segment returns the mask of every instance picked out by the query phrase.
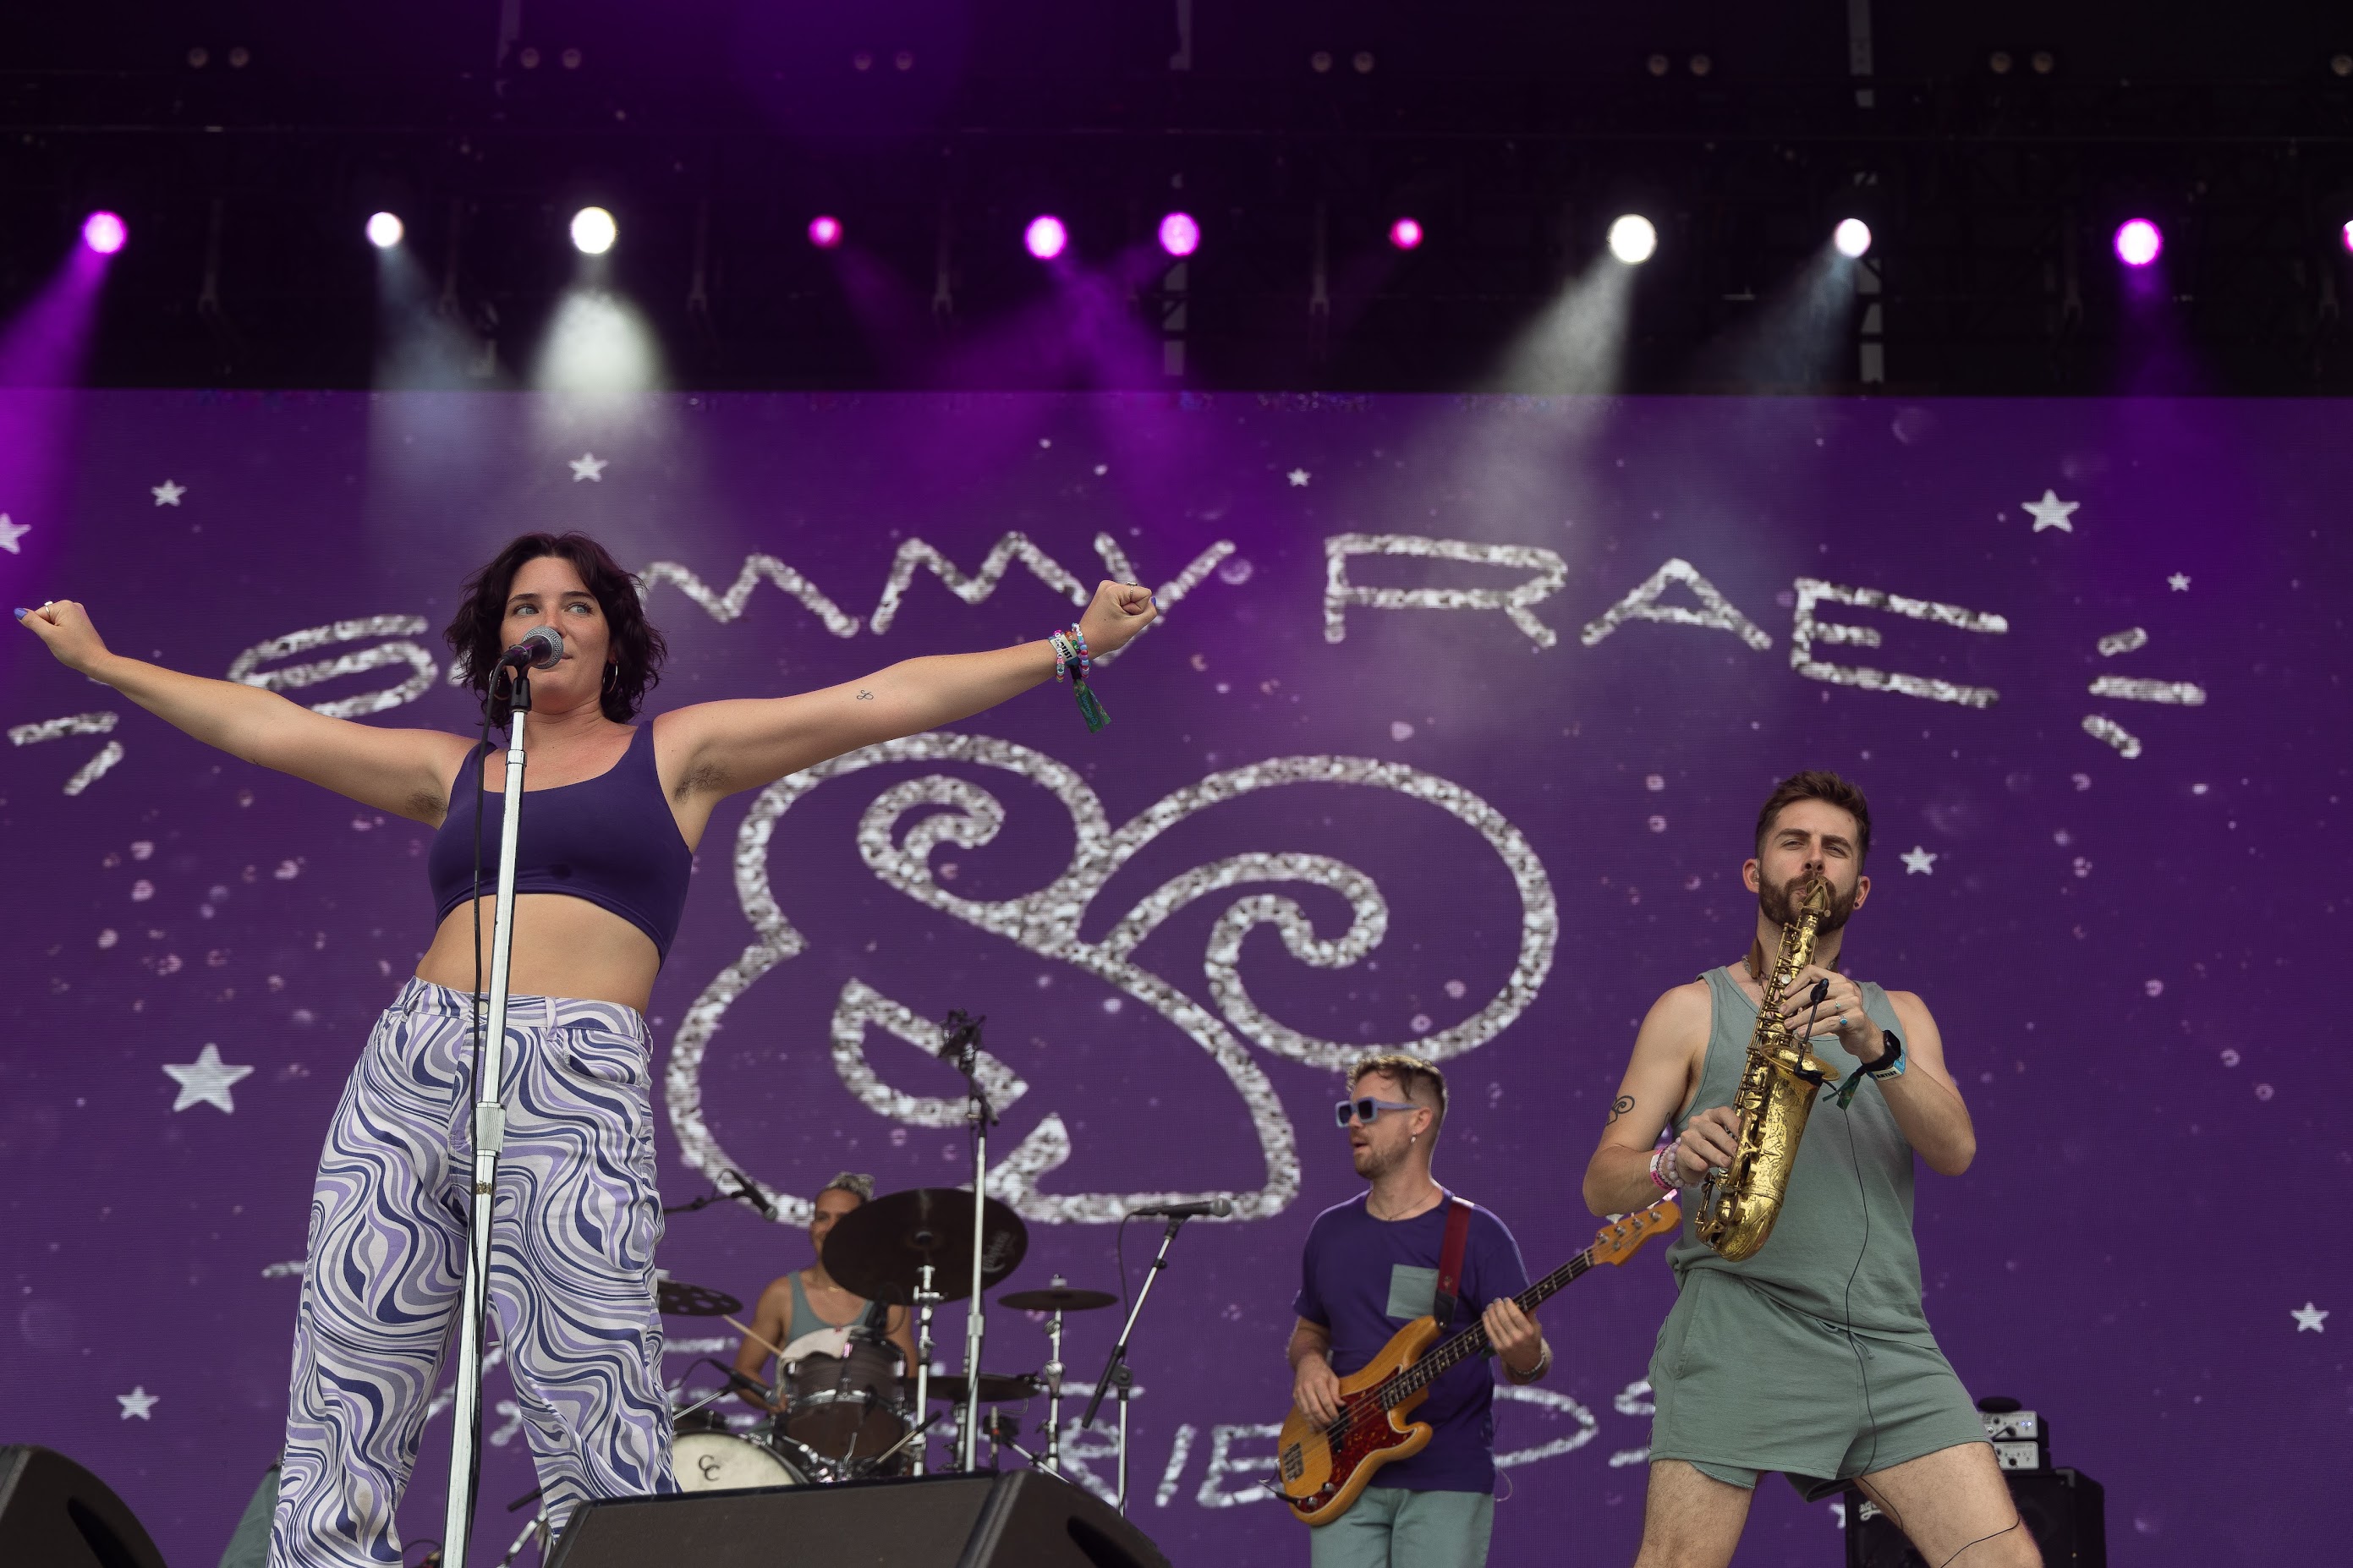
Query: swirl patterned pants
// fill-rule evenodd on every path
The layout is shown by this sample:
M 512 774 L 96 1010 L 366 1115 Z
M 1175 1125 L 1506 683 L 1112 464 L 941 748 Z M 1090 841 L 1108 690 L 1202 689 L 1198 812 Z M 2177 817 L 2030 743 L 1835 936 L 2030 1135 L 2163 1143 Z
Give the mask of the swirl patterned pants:
M 395 1520 L 459 1310 L 471 1170 L 469 995 L 413 979 L 377 1022 L 329 1129 L 314 1193 L 294 1352 L 283 1472 L 270 1538 L 270 1568 L 375 1568 L 401 1562 Z M 489 1296 L 553 1525 L 559 1529 L 584 1499 L 670 1491 L 670 1420 L 660 1376 L 661 1338 L 652 1254 L 663 1229 L 656 1190 L 648 1036 L 641 1016 L 618 1004 L 519 996 L 510 1001 L 501 1086 L 508 1126 L 494 1195 Z

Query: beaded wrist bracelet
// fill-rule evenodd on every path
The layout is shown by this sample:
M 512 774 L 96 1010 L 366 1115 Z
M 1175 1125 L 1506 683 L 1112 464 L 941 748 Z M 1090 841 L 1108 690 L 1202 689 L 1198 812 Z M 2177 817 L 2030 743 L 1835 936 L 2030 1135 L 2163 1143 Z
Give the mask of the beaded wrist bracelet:
M 1099 731 L 1108 721 L 1108 715 L 1088 684 L 1093 659 L 1080 626 L 1075 622 L 1067 628 L 1050 632 L 1048 639 L 1056 656 L 1055 675 L 1058 682 L 1069 676 L 1078 705 L 1090 732 Z
M 1650 1164 L 1651 1180 L 1663 1192 L 1671 1193 L 1679 1190 L 1680 1184 L 1676 1158 L 1680 1142 L 1679 1137 L 1662 1145 L 1655 1151 Z

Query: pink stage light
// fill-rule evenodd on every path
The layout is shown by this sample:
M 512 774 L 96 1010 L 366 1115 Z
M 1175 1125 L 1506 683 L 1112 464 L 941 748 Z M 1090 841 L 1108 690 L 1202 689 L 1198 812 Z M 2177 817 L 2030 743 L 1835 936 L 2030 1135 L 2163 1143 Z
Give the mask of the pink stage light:
M 2345 248 L 2349 252 L 2353 252 L 2353 221 L 2348 221 L 2340 230 L 2340 239 Z
M 1401 216 L 1390 227 L 1388 237 L 1393 247 L 1401 250 L 1412 250 L 1418 248 L 1424 237 L 1423 226 L 1415 219 L 1409 216 Z
M 2140 268 L 2153 263 L 2160 255 L 2163 245 L 2161 234 L 2155 223 L 2143 218 L 2133 218 L 2117 227 L 2114 239 L 2115 254 L 2128 267 Z
M 839 219 L 830 216 L 821 215 L 813 218 L 807 226 L 807 234 L 810 243 L 819 248 L 833 248 L 839 244 L 843 237 L 843 226 Z
M 1201 237 L 1198 222 L 1187 214 L 1180 211 L 1165 215 L 1158 226 L 1157 237 L 1162 248 L 1170 256 L 1179 258 L 1188 257 L 1197 250 Z
M 81 231 L 83 242 L 92 250 L 102 255 L 111 255 L 121 250 L 127 241 L 127 226 L 117 214 L 107 210 L 99 210 L 88 215 Z
M 1035 218 L 1027 226 L 1024 237 L 1026 248 L 1032 256 L 1042 260 L 1051 260 L 1062 253 L 1068 243 L 1067 230 L 1060 218 L 1045 214 Z

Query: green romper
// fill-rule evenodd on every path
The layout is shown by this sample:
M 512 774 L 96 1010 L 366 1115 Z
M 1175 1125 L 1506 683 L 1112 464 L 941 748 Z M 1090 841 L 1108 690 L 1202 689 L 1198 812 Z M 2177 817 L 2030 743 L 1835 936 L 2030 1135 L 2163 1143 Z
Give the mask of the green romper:
M 1650 1458 L 1683 1459 L 1719 1482 L 1752 1489 L 1762 1471 L 1779 1470 L 1806 1496 L 1824 1495 L 1839 1483 L 1959 1444 L 1986 1441 L 1980 1416 L 1935 1342 L 1923 1310 L 1920 1271 L 1912 1231 L 1914 1154 L 1874 1080 L 1864 1079 L 1847 1111 L 1827 1098 L 1812 1108 L 1776 1226 L 1762 1249 L 1743 1263 L 1727 1262 L 1696 1236 L 1699 1193 L 1686 1194 L 1684 1229 L 1667 1253 L 1680 1293 L 1659 1334 L 1650 1371 L 1656 1408 Z M 1714 1018 L 1698 1089 L 1674 1127 L 1681 1132 L 1691 1114 L 1734 1101 L 1757 1012 L 1728 968 L 1708 972 Z M 1831 1036 L 1813 1040 L 1815 1053 L 1842 1079 L 1857 1064 Z M 1867 1015 L 1884 1030 L 1899 1023 L 1882 988 L 1862 985 Z

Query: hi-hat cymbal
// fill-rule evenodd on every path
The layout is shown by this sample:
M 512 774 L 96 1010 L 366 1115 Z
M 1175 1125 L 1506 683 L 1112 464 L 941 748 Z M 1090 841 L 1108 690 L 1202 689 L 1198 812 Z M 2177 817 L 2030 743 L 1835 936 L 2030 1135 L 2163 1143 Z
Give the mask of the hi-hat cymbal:
M 995 1374 L 983 1373 L 979 1380 L 979 1403 L 986 1404 L 1020 1402 L 1043 1393 L 1044 1384 L 1037 1374 Z M 928 1381 L 928 1395 L 934 1401 L 963 1403 L 968 1382 L 963 1374 L 932 1374 Z
M 962 1189 L 918 1188 L 875 1197 L 835 1221 L 821 1248 L 825 1268 L 834 1280 L 857 1296 L 907 1306 L 921 1285 L 923 1265 L 933 1266 L 932 1288 L 943 1300 L 961 1300 L 971 1292 L 974 1216 L 972 1194 Z M 1010 1207 L 991 1197 L 983 1206 L 982 1282 L 984 1290 L 1010 1275 L 1027 1252 L 1027 1226 Z
M 1078 1311 L 1101 1309 L 1114 1305 L 1117 1298 L 1107 1292 L 1064 1286 L 1027 1290 L 999 1297 L 997 1304 L 1008 1309 L 1022 1311 Z
M 742 1302 L 725 1293 L 675 1280 L 664 1279 L 659 1285 L 659 1307 L 663 1315 L 716 1317 L 742 1311 Z

